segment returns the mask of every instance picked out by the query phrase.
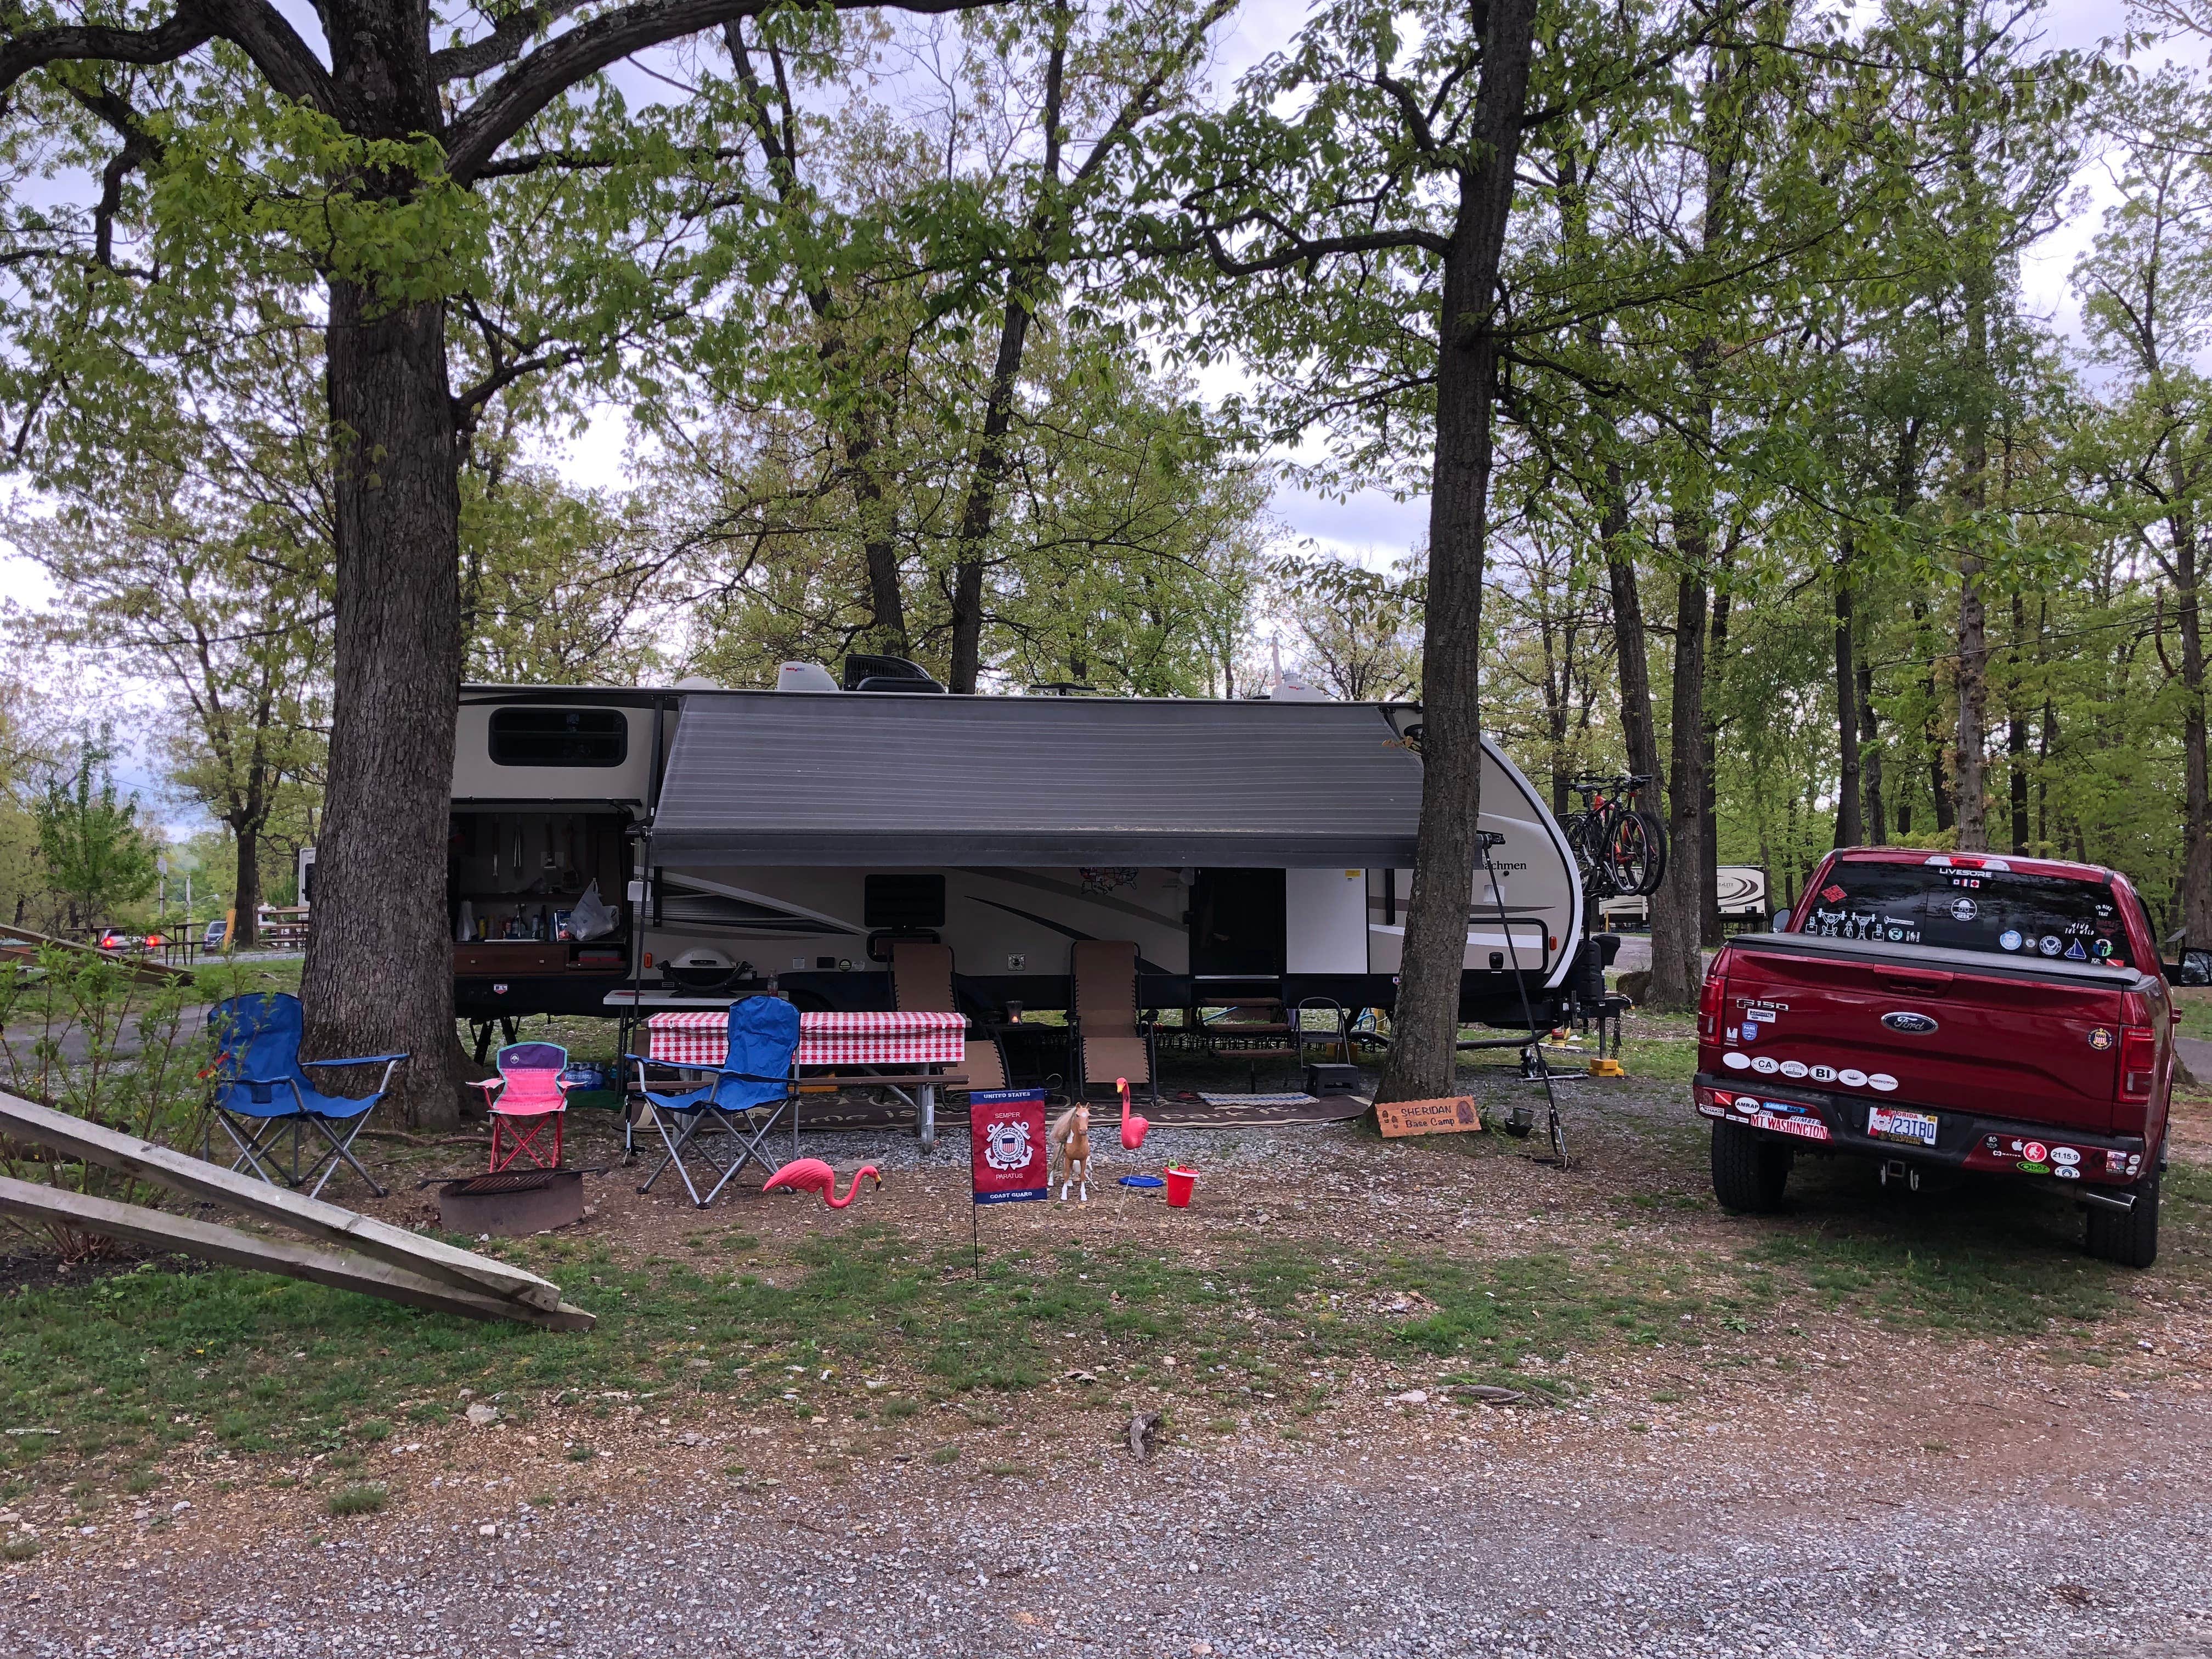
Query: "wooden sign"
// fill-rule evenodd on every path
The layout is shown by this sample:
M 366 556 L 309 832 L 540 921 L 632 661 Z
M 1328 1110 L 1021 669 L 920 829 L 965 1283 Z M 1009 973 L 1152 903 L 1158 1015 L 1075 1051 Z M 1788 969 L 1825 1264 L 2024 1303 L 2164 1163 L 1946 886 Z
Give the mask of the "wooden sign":
M 1480 1132 L 1485 1127 L 1477 1103 L 1469 1096 L 1376 1103 L 1375 1109 L 1382 1136 L 1397 1137 L 1455 1132 Z

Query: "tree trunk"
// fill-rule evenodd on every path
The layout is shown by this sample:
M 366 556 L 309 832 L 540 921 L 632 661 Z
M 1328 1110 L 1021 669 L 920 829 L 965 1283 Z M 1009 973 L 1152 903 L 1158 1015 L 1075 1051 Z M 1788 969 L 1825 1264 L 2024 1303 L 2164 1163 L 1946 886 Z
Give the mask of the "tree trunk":
M 325 1056 L 407 1051 L 414 1057 L 394 1083 L 414 1121 L 442 1127 L 458 1122 L 459 1083 L 452 1071 L 452 961 L 444 903 L 457 691 L 459 672 L 458 447 L 447 376 L 443 306 L 434 302 L 380 312 L 358 287 L 334 279 L 330 283 L 329 393 L 337 443 L 333 714 L 323 831 L 318 846 L 316 916 L 303 977 L 310 1054 Z
M 1717 784 L 1717 731 L 1713 710 L 1716 703 L 1714 678 L 1724 671 L 1731 595 L 1724 589 L 1712 597 L 1710 646 L 1706 664 L 1707 685 L 1702 722 L 1703 734 L 1698 841 L 1700 850 L 1698 901 L 1700 940 L 1705 948 L 1716 949 L 1723 942 L 1718 906 Z
M 1704 691 L 1707 632 L 1707 596 L 1704 572 L 1706 552 L 1702 526 L 1678 535 L 1685 567 L 1678 580 L 1668 800 L 1668 856 L 1664 879 L 1652 906 L 1652 976 L 1650 1001 L 1654 1007 L 1680 1010 L 1695 1007 L 1702 981 L 1699 899 L 1705 860 L 1702 842 L 1705 752 Z
M 1874 700 L 1871 665 L 1861 656 L 1856 669 L 1861 740 L 1859 752 L 1863 786 L 1865 832 L 1867 840 L 1873 844 L 1885 844 L 1889 838 L 1885 810 L 1882 762 L 1878 713 Z
M 261 823 L 257 819 L 232 823 L 237 848 L 234 882 L 235 921 L 233 942 L 237 948 L 250 948 L 258 943 L 258 915 L 263 890 L 258 863 Z
M 994 522 L 998 493 L 1007 466 L 1006 436 L 1011 426 L 1015 390 L 1032 313 L 1018 287 L 1011 279 L 1000 337 L 979 441 L 957 538 L 952 601 L 949 691 L 973 694 L 979 678 L 985 548 Z
M 1834 666 L 1839 765 L 1838 805 L 1833 843 L 1838 848 L 1857 846 L 1864 841 L 1856 667 L 1853 634 L 1853 599 L 1850 585 L 1851 538 L 1846 533 L 1839 548 L 1834 573 Z
M 1641 604 L 1638 577 L 1627 538 L 1629 518 L 1619 465 L 1607 465 L 1610 494 L 1601 532 L 1607 559 L 1620 698 L 1620 720 L 1630 773 L 1662 781 L 1651 696 L 1647 635 Z
M 1962 447 L 1965 471 L 1960 496 L 1970 517 L 1960 558 L 1960 599 L 1957 629 L 1956 844 L 1960 850 L 1985 851 L 1989 847 L 1985 780 L 1988 653 L 1983 584 L 1985 563 L 1980 553 L 1981 519 L 1988 502 L 1988 413 L 1979 394 L 1993 386 L 1989 313 L 1994 272 L 1979 264 L 1966 274 L 1965 302 L 1969 368 L 1974 387 Z
M 1483 20 L 1481 76 L 1454 231 L 1444 264 L 1441 300 L 1422 704 L 1424 787 L 1390 1054 L 1378 1091 L 1382 1100 L 1434 1097 L 1449 1092 L 1455 1077 L 1460 992 L 1476 857 L 1480 777 L 1479 648 L 1498 342 L 1492 319 L 1498 276 L 1513 196 L 1533 49 L 1536 0 L 1495 0 Z
M 2007 698 L 2008 724 L 2008 782 L 2010 812 L 2011 851 L 2025 855 L 2029 850 L 2029 784 L 2027 770 L 2028 732 L 2025 712 L 2025 647 L 2027 621 L 2024 595 L 2015 587 L 2011 600 L 2013 632 L 2012 676 Z
M 2186 944 L 2197 946 L 2212 945 L 2212 776 L 2208 776 L 2208 744 L 2204 653 L 2202 630 L 2198 553 L 2194 513 L 2178 512 L 2170 522 L 2176 587 L 2177 625 L 2180 638 L 2185 774 L 2185 854 L 2179 909 Z
M 872 465 L 875 445 L 872 439 L 849 435 L 846 441 L 847 460 L 854 473 L 857 512 L 863 531 L 863 552 L 871 602 L 871 625 L 866 636 L 870 652 L 904 658 L 909 651 L 895 534 L 896 507 L 888 501 Z
M 1963 851 L 1984 851 L 1989 848 L 1984 775 L 1988 651 L 1982 585 L 1983 560 L 1971 551 L 1961 556 L 1961 586 L 1957 661 L 1958 717 L 1955 769 L 1957 845 Z

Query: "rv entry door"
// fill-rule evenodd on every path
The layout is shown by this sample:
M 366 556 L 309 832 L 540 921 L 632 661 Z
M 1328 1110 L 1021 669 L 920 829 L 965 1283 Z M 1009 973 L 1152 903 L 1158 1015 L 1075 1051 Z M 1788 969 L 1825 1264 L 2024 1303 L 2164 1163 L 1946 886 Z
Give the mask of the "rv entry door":
M 1200 868 L 1196 874 L 1192 896 L 1191 972 L 1196 976 L 1279 976 L 1285 969 L 1285 881 L 1281 868 Z

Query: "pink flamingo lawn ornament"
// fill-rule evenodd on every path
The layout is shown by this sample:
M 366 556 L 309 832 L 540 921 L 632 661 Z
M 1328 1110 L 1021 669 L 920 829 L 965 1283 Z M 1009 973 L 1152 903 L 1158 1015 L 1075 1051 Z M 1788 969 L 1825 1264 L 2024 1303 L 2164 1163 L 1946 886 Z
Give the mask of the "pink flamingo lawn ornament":
M 1149 1121 L 1141 1115 L 1133 1115 L 1129 1085 L 1127 1078 L 1117 1078 L 1116 1081 L 1121 1101 L 1121 1141 L 1126 1150 L 1134 1151 L 1140 1148 L 1150 1128 Z
M 763 1190 L 820 1191 L 828 1207 L 836 1210 L 848 1206 L 854 1200 L 863 1176 L 872 1178 L 879 1189 L 884 1181 L 874 1165 L 863 1165 L 854 1173 L 850 1184 L 842 1197 L 836 1194 L 836 1175 L 830 1164 L 811 1158 L 795 1160 L 780 1168 L 764 1184 Z

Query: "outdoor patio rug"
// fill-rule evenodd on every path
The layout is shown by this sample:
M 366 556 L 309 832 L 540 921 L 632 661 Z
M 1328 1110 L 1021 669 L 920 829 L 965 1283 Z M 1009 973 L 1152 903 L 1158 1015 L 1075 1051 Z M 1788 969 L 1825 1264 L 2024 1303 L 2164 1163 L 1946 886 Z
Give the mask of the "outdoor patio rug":
M 1317 1097 L 1302 1093 L 1251 1094 L 1201 1091 L 1196 1094 L 1163 1097 L 1157 1109 L 1146 1104 L 1140 1108 L 1153 1123 L 1166 1127 L 1270 1127 L 1338 1122 L 1357 1118 L 1370 1109 L 1370 1103 L 1366 1097 L 1347 1095 Z

